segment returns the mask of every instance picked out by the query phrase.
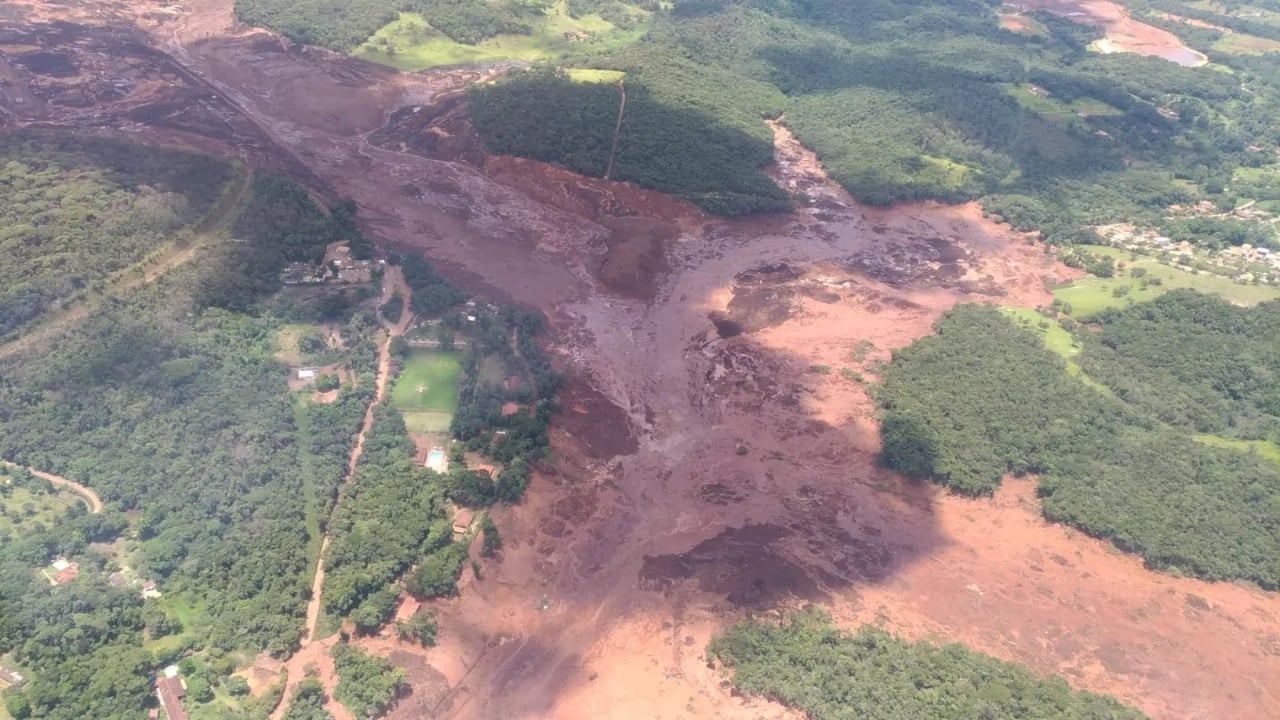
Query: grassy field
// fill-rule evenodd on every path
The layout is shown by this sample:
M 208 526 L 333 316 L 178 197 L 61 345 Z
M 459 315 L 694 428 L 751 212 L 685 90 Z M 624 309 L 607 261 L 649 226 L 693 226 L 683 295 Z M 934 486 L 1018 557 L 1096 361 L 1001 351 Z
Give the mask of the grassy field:
M 1090 98 L 1080 98 L 1067 103 L 1052 97 L 1042 97 L 1031 92 L 1027 86 L 1011 85 L 1005 89 L 1021 106 L 1050 120 L 1064 120 L 1075 116 L 1079 113 L 1098 116 L 1123 114 L 1120 110 L 1100 101 Z
M 1213 49 L 1222 52 L 1240 54 L 1259 54 L 1280 51 L 1280 41 L 1240 33 L 1234 32 L 1224 34 L 1222 38 L 1213 44 Z
M 48 494 L 34 494 L 25 488 L 17 487 L 9 487 L 7 496 L 0 496 L 0 538 L 19 535 L 40 523 L 47 527 L 73 506 L 82 503 L 75 494 L 63 492 Z M 8 482 L 9 478 L 0 476 L 0 483 Z
M 1193 437 L 1198 442 L 1213 446 L 1247 452 L 1251 451 L 1256 452 L 1259 456 L 1280 465 L 1280 446 L 1272 442 L 1257 440 L 1252 441 L 1246 440 L 1233 440 L 1214 435 L 1200 434 Z
M 1002 307 L 1001 312 L 1025 329 L 1041 335 L 1046 348 L 1063 358 L 1069 374 L 1079 379 L 1085 384 L 1105 394 L 1111 394 L 1110 388 L 1095 381 L 1086 375 L 1074 359 L 1081 352 L 1081 347 L 1067 330 L 1062 327 L 1057 321 L 1046 318 L 1032 308 Z
M 1108 278 L 1086 277 L 1055 289 L 1053 297 L 1071 305 L 1071 316 L 1078 318 L 1086 317 L 1109 307 L 1124 307 L 1153 299 L 1170 290 L 1178 288 L 1190 288 L 1208 294 L 1213 294 L 1235 304 L 1251 305 L 1280 297 L 1280 288 L 1273 286 L 1258 286 L 1242 284 L 1221 276 L 1197 274 L 1162 264 L 1156 258 L 1141 256 L 1131 261 L 1129 251 L 1103 246 L 1090 246 L 1083 249 L 1098 255 L 1108 255 L 1126 264 L 1126 268 L 1117 271 L 1117 277 Z M 1130 269 L 1139 267 L 1146 268 L 1149 277 L 1161 278 L 1162 285 L 1142 288 L 1138 280 L 1127 275 Z M 1128 287 L 1127 293 L 1117 296 L 1117 288 Z
M 574 82 L 587 83 L 616 83 L 621 81 L 625 78 L 626 73 L 622 71 L 582 68 L 570 68 L 565 71 L 568 77 Z
M 585 50 L 606 50 L 632 44 L 647 32 L 650 23 L 640 23 L 634 30 L 621 30 L 594 14 L 573 18 L 567 14 L 565 0 L 558 0 L 530 35 L 499 35 L 475 45 L 467 45 L 456 42 L 433 28 L 421 14 L 402 12 L 397 20 L 383 27 L 371 38 L 353 52 L 357 57 L 411 71 L 440 66 L 506 60 L 536 61 L 550 59 Z M 585 34 L 589 39 L 577 39 Z
M 180 646 L 186 638 L 195 634 L 199 628 L 206 627 L 209 622 L 208 610 L 201 604 L 182 594 L 167 593 L 155 601 L 160 609 L 167 615 L 178 620 L 183 628 L 183 632 L 144 642 L 143 648 L 152 652 L 172 649 Z
M 391 405 L 402 412 L 408 431 L 425 433 L 448 431 L 456 405 L 459 380 L 462 370 L 461 360 L 458 353 L 426 350 L 417 350 L 410 353 L 391 393 Z

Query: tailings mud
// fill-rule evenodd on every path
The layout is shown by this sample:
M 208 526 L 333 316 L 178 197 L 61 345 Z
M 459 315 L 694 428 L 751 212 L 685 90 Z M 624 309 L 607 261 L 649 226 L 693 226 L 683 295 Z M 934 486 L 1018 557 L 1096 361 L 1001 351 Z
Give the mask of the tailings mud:
M 467 289 L 543 310 L 552 324 L 557 364 L 571 377 L 547 462 L 540 464 L 522 504 L 493 510 L 505 543 L 497 559 L 480 561 L 480 577 L 464 572 L 460 596 L 435 603 L 442 629 L 439 646 L 421 651 L 386 637 L 361 642 L 411 669 L 414 691 L 390 718 L 795 717 L 771 702 L 731 697 L 702 656 L 715 630 L 744 616 L 815 602 L 830 606 L 842 623 L 876 622 L 908 636 L 955 640 L 1138 705 L 1157 718 L 1279 717 L 1280 609 L 1275 595 L 1158 575 L 1103 545 L 1042 521 L 1031 489 L 1016 482 L 992 500 L 962 500 L 904 481 L 875 467 L 879 436 L 869 391 L 880 362 L 925 333 L 956 302 L 1047 305 L 1047 284 L 1074 276 L 1041 247 L 984 219 L 976 206 L 907 205 L 883 209 L 863 207 L 823 176 L 816 159 L 777 125 L 775 178 L 804 202 L 792 215 L 727 221 L 626 184 L 586 179 L 531 161 L 486 157 L 466 126 L 459 91 L 492 68 L 404 75 L 234 26 L 228 0 L 195 0 L 180 6 L 128 5 L 145 46 L 177 67 L 155 87 L 176 88 L 73 108 L 49 102 L 42 83 L 74 84 L 75 77 L 37 76 L 3 56 L 23 87 L 4 91 L 5 122 L 39 121 L 186 142 L 230 154 L 261 152 L 326 194 L 354 198 L 367 230 L 387 246 L 423 253 Z M 61 18 L 93 25 L 80 7 L 8 3 L 22 12 L 0 12 L 0 32 Z M 95 66 L 127 76 L 130 55 L 66 50 L 78 41 L 20 51 L 70 52 L 80 78 Z M 205 106 L 227 127 L 163 124 Z M 125 117 L 153 96 L 179 105 Z M 28 90 L 44 104 L 23 116 L 15 99 Z

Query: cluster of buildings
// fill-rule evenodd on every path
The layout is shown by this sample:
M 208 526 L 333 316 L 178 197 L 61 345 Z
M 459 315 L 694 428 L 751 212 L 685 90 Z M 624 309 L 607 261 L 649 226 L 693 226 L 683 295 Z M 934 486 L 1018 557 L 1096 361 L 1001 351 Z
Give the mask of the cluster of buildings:
M 323 260 L 318 266 L 301 262 L 290 263 L 282 270 L 279 278 L 282 283 L 288 285 L 308 285 L 332 283 L 339 284 L 360 284 L 372 282 L 375 270 L 384 264 L 385 260 L 359 260 L 352 257 L 350 248 L 346 243 L 338 242 L 328 246 Z
M 1244 265 L 1261 265 L 1270 268 L 1273 273 L 1280 273 L 1280 252 L 1247 244 L 1233 246 L 1218 252 L 1197 251 L 1193 245 L 1185 240 L 1177 242 L 1152 230 L 1141 229 L 1129 224 L 1115 224 L 1095 228 L 1108 245 L 1131 250 L 1160 253 L 1174 259 L 1190 259 L 1198 255 L 1207 260 L 1218 260 L 1217 264 L 1232 267 Z M 1247 272 L 1236 277 L 1238 281 L 1246 282 L 1254 279 L 1255 273 Z

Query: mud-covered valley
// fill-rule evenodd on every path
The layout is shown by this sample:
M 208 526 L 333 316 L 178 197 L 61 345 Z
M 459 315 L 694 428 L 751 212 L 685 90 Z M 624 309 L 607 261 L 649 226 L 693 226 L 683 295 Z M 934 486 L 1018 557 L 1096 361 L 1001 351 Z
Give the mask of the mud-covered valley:
M 714 631 L 747 615 L 819 602 L 846 626 L 870 621 L 908 637 L 954 641 L 1134 704 L 1156 718 L 1260 718 L 1280 716 L 1280 642 L 1280 598 L 1239 585 L 1188 580 L 1147 571 L 1137 559 L 1041 518 L 1032 481 L 1010 481 L 994 499 L 966 500 L 904 480 L 875 466 L 879 437 L 870 388 L 891 352 L 930 332 L 933 322 L 956 303 L 983 302 L 1029 307 L 1049 304 L 1051 285 L 1076 276 L 1041 245 L 985 219 L 976 205 L 863 207 L 823 175 L 819 163 L 778 125 L 773 177 L 800 201 L 793 215 L 721 221 L 668 197 L 629 185 L 585 178 L 536 162 L 487 156 L 466 121 L 464 89 L 502 67 L 403 74 L 235 25 L 229 0 L 49 4 L 0 1 L 0 127 L 61 126 L 190 147 L 290 173 L 321 195 L 355 199 L 366 230 L 387 248 L 423 253 L 452 280 L 474 292 L 541 310 L 551 322 L 559 366 L 571 378 L 552 434 L 556 459 L 536 475 L 523 504 L 495 511 L 506 547 L 479 582 L 468 575 L 457 598 L 438 602 L 442 642 L 428 651 L 385 637 L 358 641 L 407 670 L 412 689 L 390 718 L 791 718 L 781 706 L 731 695 L 702 652 Z

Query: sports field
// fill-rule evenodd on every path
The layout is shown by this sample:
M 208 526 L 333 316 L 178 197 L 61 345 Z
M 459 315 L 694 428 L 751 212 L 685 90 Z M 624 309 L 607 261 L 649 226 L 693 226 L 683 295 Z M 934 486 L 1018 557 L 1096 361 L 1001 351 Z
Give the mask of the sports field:
M 402 412 L 407 427 L 412 432 L 441 432 L 447 430 L 457 405 L 459 380 L 462 372 L 461 359 L 457 353 L 429 350 L 415 350 L 408 356 L 391 393 L 391 405 Z
M 1071 316 L 1078 318 L 1087 317 L 1109 307 L 1124 307 L 1140 302 L 1152 300 L 1171 289 L 1188 288 L 1218 296 L 1229 302 L 1240 305 L 1251 305 L 1280 297 L 1280 289 L 1274 286 L 1242 284 L 1223 276 L 1208 274 L 1199 274 L 1160 263 L 1155 257 L 1140 256 L 1134 261 L 1128 251 L 1104 246 L 1090 246 L 1085 249 L 1096 255 L 1107 255 L 1126 263 L 1126 268 L 1112 278 L 1086 277 L 1055 289 L 1053 293 L 1055 298 L 1071 305 Z M 1149 277 L 1159 278 L 1162 285 L 1153 285 L 1143 288 L 1139 280 L 1129 275 L 1132 268 L 1145 268 Z

